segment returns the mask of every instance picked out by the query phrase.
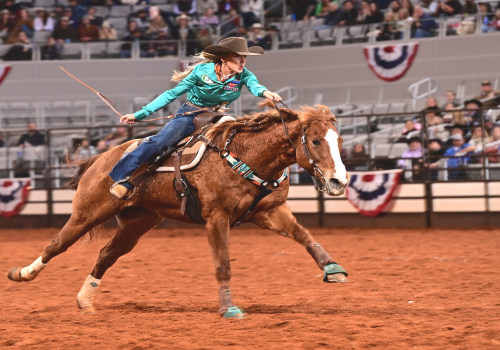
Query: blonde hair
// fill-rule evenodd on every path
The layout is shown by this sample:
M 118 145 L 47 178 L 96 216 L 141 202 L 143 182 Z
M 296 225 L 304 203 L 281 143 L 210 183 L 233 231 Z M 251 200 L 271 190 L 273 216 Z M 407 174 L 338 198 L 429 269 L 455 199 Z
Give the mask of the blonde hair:
M 189 75 L 193 71 L 196 66 L 200 64 L 211 63 L 221 63 L 221 56 L 219 56 L 205 52 L 202 52 L 198 54 L 191 57 L 197 62 L 193 65 L 188 66 L 184 71 L 180 71 L 174 70 L 173 74 L 170 80 L 174 82 L 179 82 Z

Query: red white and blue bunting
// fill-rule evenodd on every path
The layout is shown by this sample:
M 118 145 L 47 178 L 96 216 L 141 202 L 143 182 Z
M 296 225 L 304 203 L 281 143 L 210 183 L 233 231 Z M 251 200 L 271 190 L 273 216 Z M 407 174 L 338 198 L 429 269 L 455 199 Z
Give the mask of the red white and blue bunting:
M 393 194 L 399 183 L 402 169 L 395 170 L 370 171 L 366 172 L 349 172 L 351 178 L 350 183 L 347 189 L 347 198 L 352 205 L 364 216 L 374 217 L 379 215 L 384 210 L 391 200 Z
M 418 50 L 419 44 L 415 42 L 403 44 L 380 45 L 368 46 L 364 48 L 364 53 L 370 68 L 378 78 L 391 82 L 399 79 L 405 75 L 405 74 L 411 66 Z
M 12 66 L 0 65 L 0 83 L 1 85 L 3 81 L 7 76 L 12 68 Z
M 0 215 L 7 217 L 11 217 L 18 214 L 22 209 L 27 201 L 29 193 L 30 185 L 30 179 L 0 179 Z

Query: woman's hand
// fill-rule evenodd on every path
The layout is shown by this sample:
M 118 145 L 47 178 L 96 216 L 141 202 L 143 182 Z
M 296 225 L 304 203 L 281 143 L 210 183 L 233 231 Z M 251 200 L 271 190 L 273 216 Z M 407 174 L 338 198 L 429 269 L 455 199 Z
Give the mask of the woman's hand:
M 265 90 L 263 94 L 264 97 L 273 101 L 278 102 L 282 101 L 282 99 L 280 95 L 274 92 L 272 92 L 268 90 Z
M 120 123 L 125 124 L 133 124 L 137 122 L 136 118 L 135 118 L 134 114 L 125 114 L 127 115 L 123 115 L 120 119 Z

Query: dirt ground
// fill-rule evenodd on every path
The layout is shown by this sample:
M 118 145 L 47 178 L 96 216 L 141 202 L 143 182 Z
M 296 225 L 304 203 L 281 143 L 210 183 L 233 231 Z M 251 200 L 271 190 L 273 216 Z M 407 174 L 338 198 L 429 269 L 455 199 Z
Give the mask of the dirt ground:
M 88 243 L 78 242 L 67 252 L 53 259 L 35 281 L 20 283 L 10 281 L 4 276 L 11 267 L 28 265 L 38 257 L 57 230 L 50 229 L 0 230 L 0 270 L 4 274 L 0 290 L 0 349 L 332 349 L 360 349 L 365 348 L 398 349 L 500 349 L 500 280 L 497 269 L 500 265 L 500 230 L 354 230 L 310 229 L 316 239 L 350 274 L 348 284 L 326 284 L 321 281 L 322 274 L 305 250 L 290 240 L 259 229 L 232 230 L 230 246 L 232 270 L 232 293 L 234 302 L 246 312 L 244 320 L 226 320 L 217 315 L 218 294 L 207 240 L 203 229 L 159 229 L 146 234 L 133 251 L 119 260 L 105 275 L 94 300 L 97 314 L 84 316 L 76 307 L 76 294 L 90 271 L 100 249 L 112 234 L 111 230 L 102 230 L 98 239 Z

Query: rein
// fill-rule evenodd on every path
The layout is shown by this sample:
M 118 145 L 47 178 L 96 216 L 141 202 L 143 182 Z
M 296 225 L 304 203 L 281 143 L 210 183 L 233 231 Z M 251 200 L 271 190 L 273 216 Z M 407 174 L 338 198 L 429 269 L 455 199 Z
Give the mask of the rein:
M 295 151 L 296 147 L 295 144 L 294 144 L 289 135 L 288 129 L 286 125 L 285 121 L 283 117 L 282 112 L 278 107 L 277 103 L 276 102 L 272 100 L 273 103 L 275 108 L 278 112 L 284 128 L 285 133 L 289 141 L 294 149 Z M 280 102 L 285 108 L 289 108 L 281 101 Z

